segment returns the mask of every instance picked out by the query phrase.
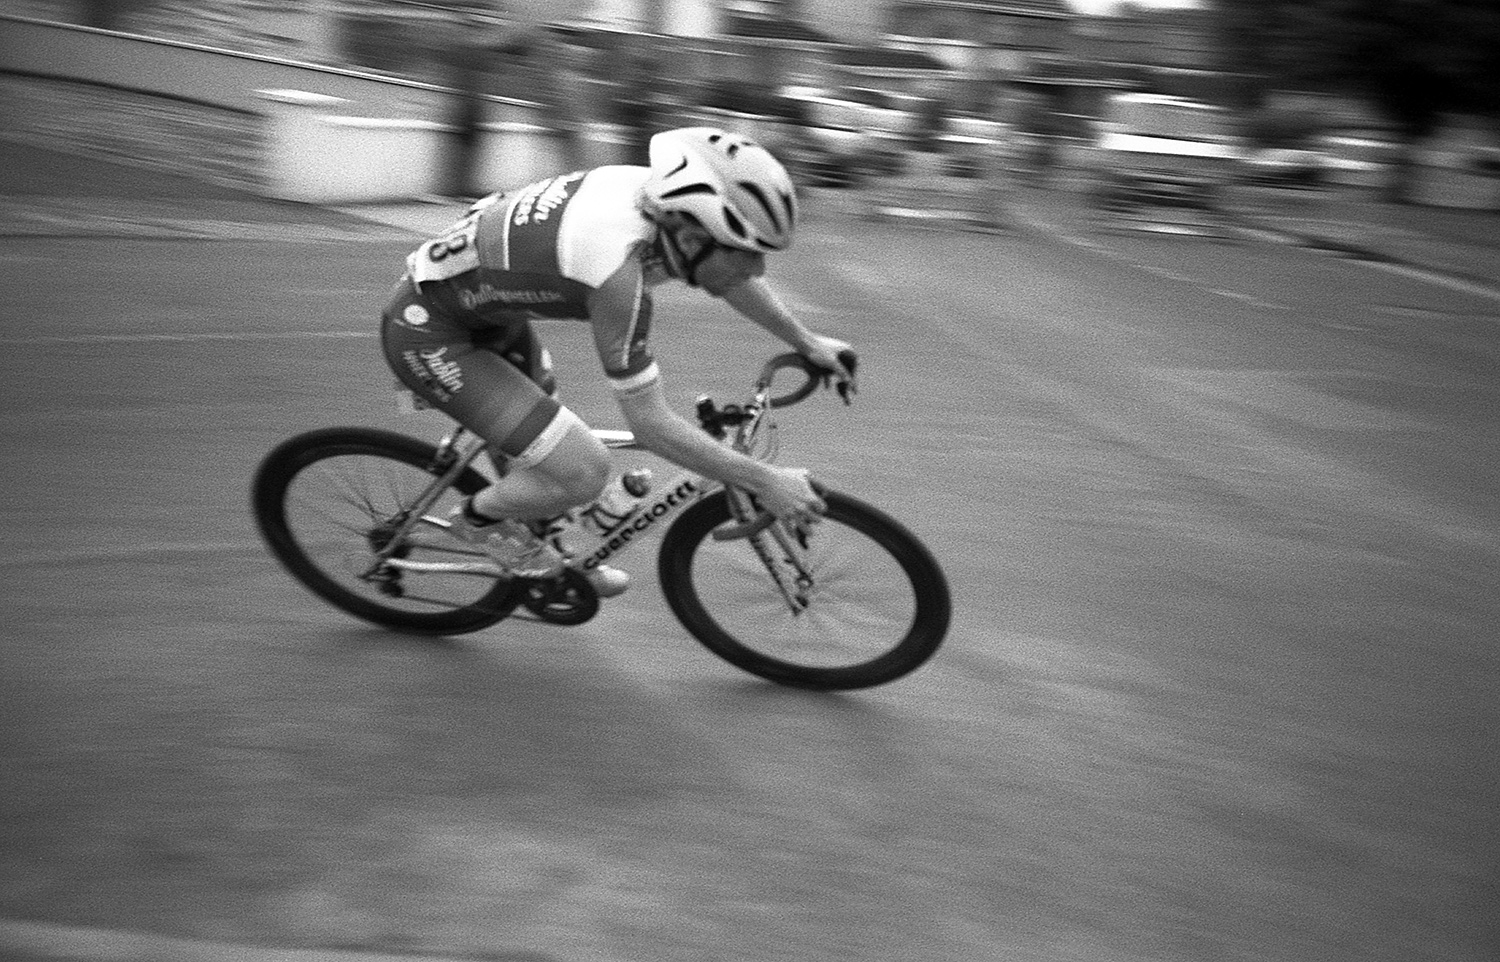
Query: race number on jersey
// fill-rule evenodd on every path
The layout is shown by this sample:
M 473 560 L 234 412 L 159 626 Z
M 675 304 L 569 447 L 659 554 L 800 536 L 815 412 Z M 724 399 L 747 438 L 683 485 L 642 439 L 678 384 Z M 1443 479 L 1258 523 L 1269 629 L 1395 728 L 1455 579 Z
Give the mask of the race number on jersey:
M 480 211 L 474 210 L 470 214 L 447 229 L 437 237 L 424 243 L 408 257 L 408 266 L 412 279 L 418 283 L 450 279 L 479 267 L 478 249 L 475 238 Z

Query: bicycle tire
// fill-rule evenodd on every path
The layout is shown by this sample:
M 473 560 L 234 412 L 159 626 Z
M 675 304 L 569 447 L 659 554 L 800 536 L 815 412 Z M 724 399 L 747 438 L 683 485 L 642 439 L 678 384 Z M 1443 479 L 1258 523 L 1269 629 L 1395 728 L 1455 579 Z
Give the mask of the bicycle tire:
M 520 601 L 523 592 L 514 580 L 448 575 L 456 587 L 454 600 L 411 594 L 403 579 L 422 579 L 400 571 L 378 584 L 350 574 L 374 560 L 373 545 L 379 536 L 379 527 L 404 508 L 400 502 L 413 494 L 435 475 L 436 446 L 386 430 L 358 427 L 334 427 L 307 432 L 280 443 L 261 461 L 252 483 L 252 509 L 261 534 L 272 553 L 294 578 L 321 598 L 353 616 L 381 626 L 416 634 L 439 635 L 468 633 L 490 626 L 508 616 Z M 326 524 L 354 547 L 340 544 L 343 572 L 325 562 L 326 552 L 312 550 L 310 537 L 299 537 L 299 527 L 311 527 L 322 513 Z M 472 495 L 490 482 L 470 466 L 459 475 L 453 487 L 462 495 Z M 326 491 L 330 505 L 313 510 L 300 507 L 304 500 L 314 505 Z M 360 474 L 367 467 L 380 476 Z M 422 590 L 437 590 L 435 585 L 421 585 Z
M 732 518 L 727 496 L 722 490 L 693 505 L 665 532 L 658 557 L 658 575 L 668 605 L 685 628 L 710 651 L 742 670 L 785 686 L 821 690 L 848 690 L 889 683 L 915 670 L 933 656 L 946 636 L 951 618 L 951 595 L 945 575 L 933 555 L 911 531 L 884 512 L 856 498 L 831 491 L 823 492 L 828 514 L 811 532 L 808 548 L 810 562 L 816 566 L 809 608 L 794 616 L 749 539 L 719 542 L 711 534 Z M 820 628 L 844 613 L 859 616 L 872 629 L 879 613 L 864 606 L 893 604 L 909 604 L 910 611 L 896 616 L 881 628 L 890 635 L 874 639 L 873 653 L 857 655 L 847 663 L 817 663 L 810 650 L 819 644 Z M 875 584 L 874 575 L 884 575 L 890 584 Z

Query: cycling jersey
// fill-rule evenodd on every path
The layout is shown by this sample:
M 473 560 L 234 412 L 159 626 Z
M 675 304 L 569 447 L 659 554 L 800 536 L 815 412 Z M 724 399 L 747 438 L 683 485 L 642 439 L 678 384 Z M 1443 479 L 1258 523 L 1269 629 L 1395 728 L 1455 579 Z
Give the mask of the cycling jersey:
M 494 195 L 473 206 L 469 215 L 413 252 L 406 260 L 410 277 L 437 306 L 467 328 L 476 330 L 508 325 L 525 318 L 558 318 L 589 319 L 587 296 L 620 268 L 633 251 L 650 242 L 656 228 L 640 211 L 635 200 L 650 171 L 644 167 L 610 166 L 566 174 L 528 185 L 511 196 Z M 630 317 L 601 319 L 610 327 L 598 332 L 606 373 L 615 381 L 634 381 L 654 367 L 647 346 L 651 304 L 642 282 Z
M 631 391 L 653 383 L 659 375 L 647 345 L 652 308 L 647 286 L 664 278 L 646 250 L 657 229 L 639 210 L 636 197 L 649 172 L 645 167 L 609 166 L 562 175 L 524 187 L 511 196 L 494 195 L 476 203 L 465 217 L 409 254 L 406 272 L 383 313 L 382 342 L 386 358 L 400 381 L 425 401 L 487 436 L 498 450 L 520 466 L 537 463 L 548 455 L 577 418 L 557 401 L 549 359 L 529 324 L 535 317 L 592 320 L 606 374 L 617 392 Z M 590 318 L 588 296 L 634 256 L 648 268 L 637 273 L 632 308 L 621 317 Z

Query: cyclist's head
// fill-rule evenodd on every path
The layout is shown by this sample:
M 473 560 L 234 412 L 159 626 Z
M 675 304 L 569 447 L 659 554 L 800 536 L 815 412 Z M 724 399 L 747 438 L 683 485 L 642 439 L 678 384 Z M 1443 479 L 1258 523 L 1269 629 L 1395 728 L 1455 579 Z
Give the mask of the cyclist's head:
M 719 244 L 756 253 L 784 250 L 792 243 L 798 209 L 794 186 L 785 168 L 765 148 L 746 137 L 710 127 L 692 127 L 665 131 L 652 137 L 649 147 L 651 173 L 642 191 L 647 212 L 654 217 L 680 213 L 698 224 Z

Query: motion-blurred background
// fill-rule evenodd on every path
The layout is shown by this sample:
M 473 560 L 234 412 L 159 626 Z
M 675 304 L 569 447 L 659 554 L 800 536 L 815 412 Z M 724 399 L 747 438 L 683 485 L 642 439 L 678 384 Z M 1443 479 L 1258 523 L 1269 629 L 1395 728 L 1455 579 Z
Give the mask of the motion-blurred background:
M 518 121 L 545 131 L 545 165 L 641 160 L 649 134 L 664 127 L 705 121 L 746 129 L 786 156 L 806 185 L 847 186 L 907 169 L 914 153 L 941 155 L 929 165 L 937 174 L 993 181 L 1082 173 L 1105 186 L 1142 165 L 1138 154 L 1100 143 L 1110 132 L 1151 136 L 1154 167 L 1192 165 L 1197 176 L 1220 183 L 1359 184 L 1396 201 L 1431 199 L 1427 180 L 1462 181 L 1461 189 L 1441 191 L 1445 204 L 1482 208 L 1495 204 L 1496 113 L 1500 98 L 1500 6 L 1474 0 L 1167 0 L 1116 3 L 1055 0 L 475 0 L 451 4 L 416 0 L 12 0 L 2 13 L 116 31 L 435 86 L 452 94 L 415 108 L 355 102 L 343 111 L 446 125 L 443 170 L 431 192 L 458 195 L 488 192 L 483 127 Z M 115 56 L 103 47 L 79 51 L 50 37 L 18 59 L 12 49 L 0 70 L 36 78 L 99 80 L 87 61 Z M 192 97 L 150 67 L 101 79 L 136 90 Z M 1208 111 L 1121 109 L 1127 93 L 1172 97 Z M 1167 142 L 1213 142 L 1208 161 L 1201 150 L 1160 148 Z M 333 94 L 314 74 L 287 84 Z M 38 105 L 30 123 L 48 125 L 48 110 Z M 202 89 L 197 97 L 226 105 Z
M 355 0 L 0 0 L 0 949 L 3 962 L 393 962 L 399 956 L 520 962 L 1494 962 L 1500 596 L 1500 238 L 1494 153 L 1500 6 L 1489 0 L 1255 0 L 1085 7 L 1049 0 L 680 0 L 472 5 Z M 376 320 L 406 255 L 472 196 L 580 165 L 637 160 L 652 130 L 688 121 L 748 130 L 783 153 L 806 190 L 797 246 L 768 275 L 809 324 L 861 348 L 861 395 L 851 408 L 826 398 L 787 412 L 783 458 L 892 512 L 927 541 L 954 585 L 954 627 L 936 659 L 896 685 L 833 698 L 760 684 L 698 648 L 667 612 L 648 551 L 623 561 L 636 583 L 587 625 L 560 629 L 516 619 L 463 639 L 417 640 L 362 626 L 298 587 L 264 550 L 248 510 L 247 484 L 265 451 L 311 426 L 366 424 L 437 440 L 442 418 L 396 413 Z M 651 337 L 675 404 L 738 397 L 774 344 L 711 298 L 664 284 Z M 571 407 L 600 427 L 616 423 L 586 324 L 539 321 Z

